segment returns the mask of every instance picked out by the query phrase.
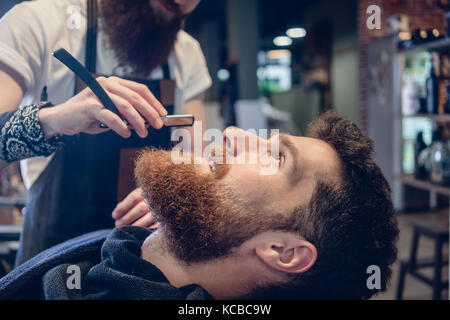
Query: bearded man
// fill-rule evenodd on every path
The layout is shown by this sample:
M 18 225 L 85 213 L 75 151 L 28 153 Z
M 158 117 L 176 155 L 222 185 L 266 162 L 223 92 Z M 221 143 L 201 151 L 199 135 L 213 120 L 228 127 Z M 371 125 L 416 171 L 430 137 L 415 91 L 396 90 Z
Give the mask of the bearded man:
M 44 128 L 45 136 L 53 146 L 26 156 L 44 156 L 21 161 L 22 176 L 28 191 L 24 228 L 16 261 L 17 266 L 45 249 L 86 232 L 114 226 L 113 211 L 118 201 L 133 199 L 136 193 L 132 177 L 134 159 L 139 149 L 150 146 L 166 150 L 171 146 L 169 129 L 163 126 L 160 117 L 170 114 L 188 113 L 194 115 L 197 120 L 203 120 L 203 95 L 211 83 L 203 54 L 197 41 L 182 30 L 186 19 L 201 0 L 38 0 L 17 4 L 0 21 L 0 114 L 27 105 L 27 114 L 37 114 L 42 123 L 49 124 Z M 51 53 L 63 47 L 84 64 L 98 79 L 129 126 L 117 115 L 106 109 L 88 88 L 83 88 L 70 70 L 52 57 Z M 137 225 L 148 226 L 153 223 L 142 200 L 129 204 L 128 209 Z M 27 123 L 25 119 L 17 119 L 17 123 Z M 16 145 L 14 137 L 10 137 L 11 145 Z M 24 149 L 20 146 L 11 152 Z
M 160 227 L 157 231 L 131 226 L 119 227 L 110 232 L 92 233 L 45 251 L 0 280 L 0 299 L 25 298 L 70 299 L 227 299 L 251 298 L 288 299 L 366 299 L 387 288 L 397 251 L 395 244 L 398 233 L 388 185 L 379 168 L 373 160 L 373 144 L 354 124 L 333 112 L 322 114 L 310 127 L 306 137 L 278 135 L 266 140 L 260 138 L 257 150 L 231 143 L 236 138 L 256 138 L 238 128 L 228 128 L 223 134 L 224 145 L 198 164 L 174 164 L 169 151 L 149 150 L 140 154 L 135 171 L 137 182 Z M 272 162 L 233 161 L 237 159 L 256 159 L 251 153 L 267 152 L 271 143 L 279 143 L 279 154 L 271 154 Z M 367 285 L 369 267 L 376 265 L 379 269 L 380 288 L 373 289 Z M 72 272 L 77 267 L 82 275 L 77 289 L 66 287 Z M 279 170 L 270 175 L 261 175 L 260 167 L 275 164 Z

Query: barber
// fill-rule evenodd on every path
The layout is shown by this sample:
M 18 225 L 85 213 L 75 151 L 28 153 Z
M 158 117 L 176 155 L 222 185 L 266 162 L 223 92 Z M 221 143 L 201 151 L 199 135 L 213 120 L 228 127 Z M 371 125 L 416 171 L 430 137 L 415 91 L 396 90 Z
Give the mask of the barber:
M 134 188 L 132 171 L 135 154 L 144 147 L 170 148 L 170 130 L 162 125 L 159 116 L 176 113 L 193 113 L 198 120 L 203 120 L 203 93 L 211 84 L 205 61 L 198 43 L 181 29 L 187 16 L 194 10 L 200 0 L 139 0 L 135 1 L 109 0 L 37 0 L 16 5 L 0 21 L 0 113 L 12 111 L 23 105 L 40 105 L 39 118 L 48 139 L 58 140 L 60 145 L 50 157 L 33 158 L 20 163 L 28 194 L 24 226 L 15 265 L 20 264 L 45 249 L 73 237 L 91 231 L 114 226 L 113 212 L 116 219 L 133 216 L 134 221 L 149 226 L 152 222 Z M 119 117 L 115 118 L 99 102 L 90 90 L 82 87 L 81 82 L 64 66 L 51 56 L 51 52 L 63 47 L 79 60 L 84 61 L 86 66 L 98 79 L 132 129 L 127 128 Z M 121 210 L 114 210 L 118 200 L 122 205 Z M 99 122 L 108 125 L 108 129 L 99 128 Z M 151 124 L 148 129 L 144 122 Z

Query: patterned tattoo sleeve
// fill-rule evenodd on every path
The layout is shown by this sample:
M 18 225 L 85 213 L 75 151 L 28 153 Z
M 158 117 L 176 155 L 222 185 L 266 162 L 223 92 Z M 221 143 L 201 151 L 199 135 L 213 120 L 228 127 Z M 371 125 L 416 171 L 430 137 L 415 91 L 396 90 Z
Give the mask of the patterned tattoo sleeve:
M 26 106 L 12 113 L 12 116 L 0 127 L 0 158 L 8 162 L 18 161 L 27 158 L 38 156 L 48 156 L 62 147 L 64 143 L 59 136 L 47 140 L 44 135 L 38 116 L 38 112 L 41 108 L 49 105 L 49 103 L 43 103 L 39 104 L 34 104 Z

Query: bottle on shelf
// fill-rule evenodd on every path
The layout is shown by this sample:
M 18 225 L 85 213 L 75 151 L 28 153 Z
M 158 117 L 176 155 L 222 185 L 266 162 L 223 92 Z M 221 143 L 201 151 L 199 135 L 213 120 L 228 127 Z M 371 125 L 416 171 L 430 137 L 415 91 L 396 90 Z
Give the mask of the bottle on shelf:
M 402 98 L 401 102 L 402 114 L 406 116 L 417 114 L 420 110 L 421 106 L 420 97 L 421 96 L 420 87 L 411 80 L 407 78 L 402 88 Z
M 425 163 L 419 161 L 419 156 L 423 150 L 424 150 L 428 147 L 427 146 L 423 139 L 423 133 L 421 130 L 417 135 L 416 140 L 414 144 L 414 157 L 415 163 L 414 174 L 417 179 L 426 179 L 427 177 L 427 172 L 426 168 Z
M 431 182 L 443 185 L 450 185 L 450 150 L 448 144 L 444 139 L 442 135 L 443 135 L 442 127 L 438 127 L 440 128 L 433 133 L 433 141 L 430 147 L 430 178 Z
M 436 59 L 434 56 L 431 60 L 430 74 L 426 81 L 426 90 L 427 112 L 430 114 L 437 114 L 439 105 L 439 79 L 436 73 L 436 69 L 434 65 Z
M 450 80 L 448 79 L 446 79 L 444 83 L 445 83 L 446 99 L 444 105 L 444 113 L 446 114 L 450 114 Z

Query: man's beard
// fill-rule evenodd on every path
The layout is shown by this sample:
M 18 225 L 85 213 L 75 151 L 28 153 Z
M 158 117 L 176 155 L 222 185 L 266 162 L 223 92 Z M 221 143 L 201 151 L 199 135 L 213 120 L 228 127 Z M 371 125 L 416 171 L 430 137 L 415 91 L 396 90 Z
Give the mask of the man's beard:
M 135 174 L 138 186 L 143 189 L 144 197 L 155 217 L 160 223 L 168 244 L 170 251 L 183 261 L 187 263 L 203 261 L 225 256 L 231 253 L 232 249 L 237 247 L 255 235 L 263 231 L 287 228 L 291 221 L 284 216 L 265 212 L 250 206 L 247 200 L 243 199 L 224 184 L 222 179 L 229 170 L 229 165 L 216 164 L 216 172 L 211 174 L 202 173 L 198 171 L 198 165 L 192 164 L 174 164 L 171 159 L 170 151 L 148 150 L 141 154 L 136 163 Z
M 157 67 L 165 63 L 174 47 L 178 32 L 182 27 L 186 17 L 178 13 L 176 17 L 169 21 L 155 11 L 149 4 L 149 0 L 135 0 L 131 1 L 117 0 L 102 0 L 100 13 L 104 26 L 104 32 L 108 41 L 107 46 L 114 51 L 115 55 L 121 66 L 131 66 L 133 76 L 146 77 Z M 171 4 L 174 0 L 164 0 Z

